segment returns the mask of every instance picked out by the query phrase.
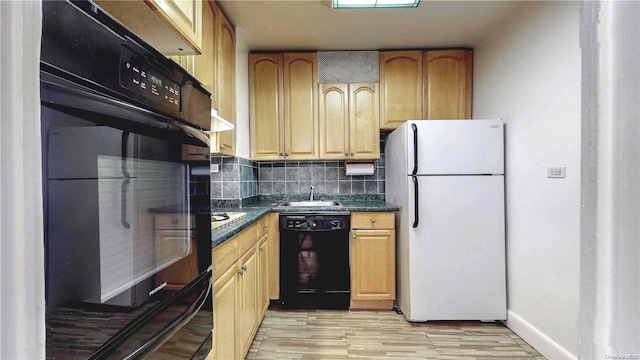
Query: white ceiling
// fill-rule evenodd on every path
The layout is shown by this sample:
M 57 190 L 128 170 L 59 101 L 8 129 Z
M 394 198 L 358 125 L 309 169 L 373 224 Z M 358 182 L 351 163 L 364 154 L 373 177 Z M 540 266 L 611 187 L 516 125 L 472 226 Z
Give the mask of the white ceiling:
M 452 47 L 473 47 L 479 42 L 498 20 L 510 14 L 515 8 L 523 3 L 519 1 L 441 1 L 423 0 L 417 8 L 403 9 L 330 9 L 330 1 L 324 0 L 219 0 L 218 3 L 247 44 L 250 50 L 371 50 Z

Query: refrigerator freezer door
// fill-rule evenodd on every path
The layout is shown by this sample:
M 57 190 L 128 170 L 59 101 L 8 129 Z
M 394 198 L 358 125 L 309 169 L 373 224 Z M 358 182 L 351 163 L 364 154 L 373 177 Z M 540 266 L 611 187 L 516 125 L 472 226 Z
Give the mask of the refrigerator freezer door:
M 410 309 L 403 309 L 410 321 L 447 320 L 506 320 L 505 230 L 503 176 L 418 176 L 420 220 L 418 228 L 406 228 L 410 249 Z M 412 193 L 408 200 L 409 219 L 413 219 L 414 197 Z M 407 176 L 410 192 L 413 192 L 413 180 Z
M 407 155 L 407 165 L 410 172 L 414 167 L 414 133 L 410 124 L 417 124 L 417 145 L 418 149 L 417 174 L 440 175 L 457 174 L 461 175 L 478 174 L 504 174 L 504 153 L 503 121 L 499 120 L 430 120 L 426 121 L 407 121 L 407 144 L 410 149 Z

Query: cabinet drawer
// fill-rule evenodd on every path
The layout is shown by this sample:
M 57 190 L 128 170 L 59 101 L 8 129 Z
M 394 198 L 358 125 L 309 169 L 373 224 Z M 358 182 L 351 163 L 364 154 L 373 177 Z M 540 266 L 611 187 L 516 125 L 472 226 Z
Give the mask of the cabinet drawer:
M 256 222 L 256 239 L 259 240 L 262 236 L 268 232 L 268 216 L 264 216 Z
M 239 242 L 239 253 L 241 257 L 251 246 L 255 244 L 257 240 L 256 237 L 256 223 L 247 228 L 237 235 Z
M 395 217 L 393 212 L 353 212 L 351 215 L 351 228 L 356 229 L 395 229 Z
M 239 249 L 239 241 L 238 236 L 234 236 L 234 237 L 226 241 L 222 244 L 215 247 L 212 251 L 213 275 L 214 281 L 220 277 L 227 269 L 233 265 L 240 256 Z
M 155 214 L 155 228 L 158 229 L 168 230 L 179 229 L 189 229 L 195 227 L 195 222 L 193 217 L 186 217 L 180 214 Z

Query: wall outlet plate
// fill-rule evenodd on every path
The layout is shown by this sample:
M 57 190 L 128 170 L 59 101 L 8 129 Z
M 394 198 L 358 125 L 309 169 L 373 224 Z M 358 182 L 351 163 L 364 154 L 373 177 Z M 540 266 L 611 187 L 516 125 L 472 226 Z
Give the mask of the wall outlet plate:
M 547 170 L 547 177 L 550 178 L 565 178 L 566 176 L 566 167 L 548 167 Z
M 211 173 L 215 173 L 219 172 L 219 164 L 210 164 L 210 171 Z

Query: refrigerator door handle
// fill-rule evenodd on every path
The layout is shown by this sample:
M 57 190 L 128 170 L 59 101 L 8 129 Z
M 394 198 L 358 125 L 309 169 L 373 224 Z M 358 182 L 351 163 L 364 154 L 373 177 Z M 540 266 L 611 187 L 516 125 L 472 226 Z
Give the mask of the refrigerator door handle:
M 415 195 L 414 204 L 414 217 L 413 228 L 417 228 L 418 227 L 419 219 L 419 194 L 418 181 L 418 177 L 416 176 L 412 176 L 412 179 L 414 183 L 414 197 Z
M 412 173 L 413 176 L 417 175 L 418 169 L 418 134 L 417 125 L 413 123 L 411 124 L 413 132 L 414 150 L 414 167 Z M 417 188 L 417 182 L 416 183 L 416 190 Z M 414 179 L 414 181 L 417 181 L 417 180 Z

